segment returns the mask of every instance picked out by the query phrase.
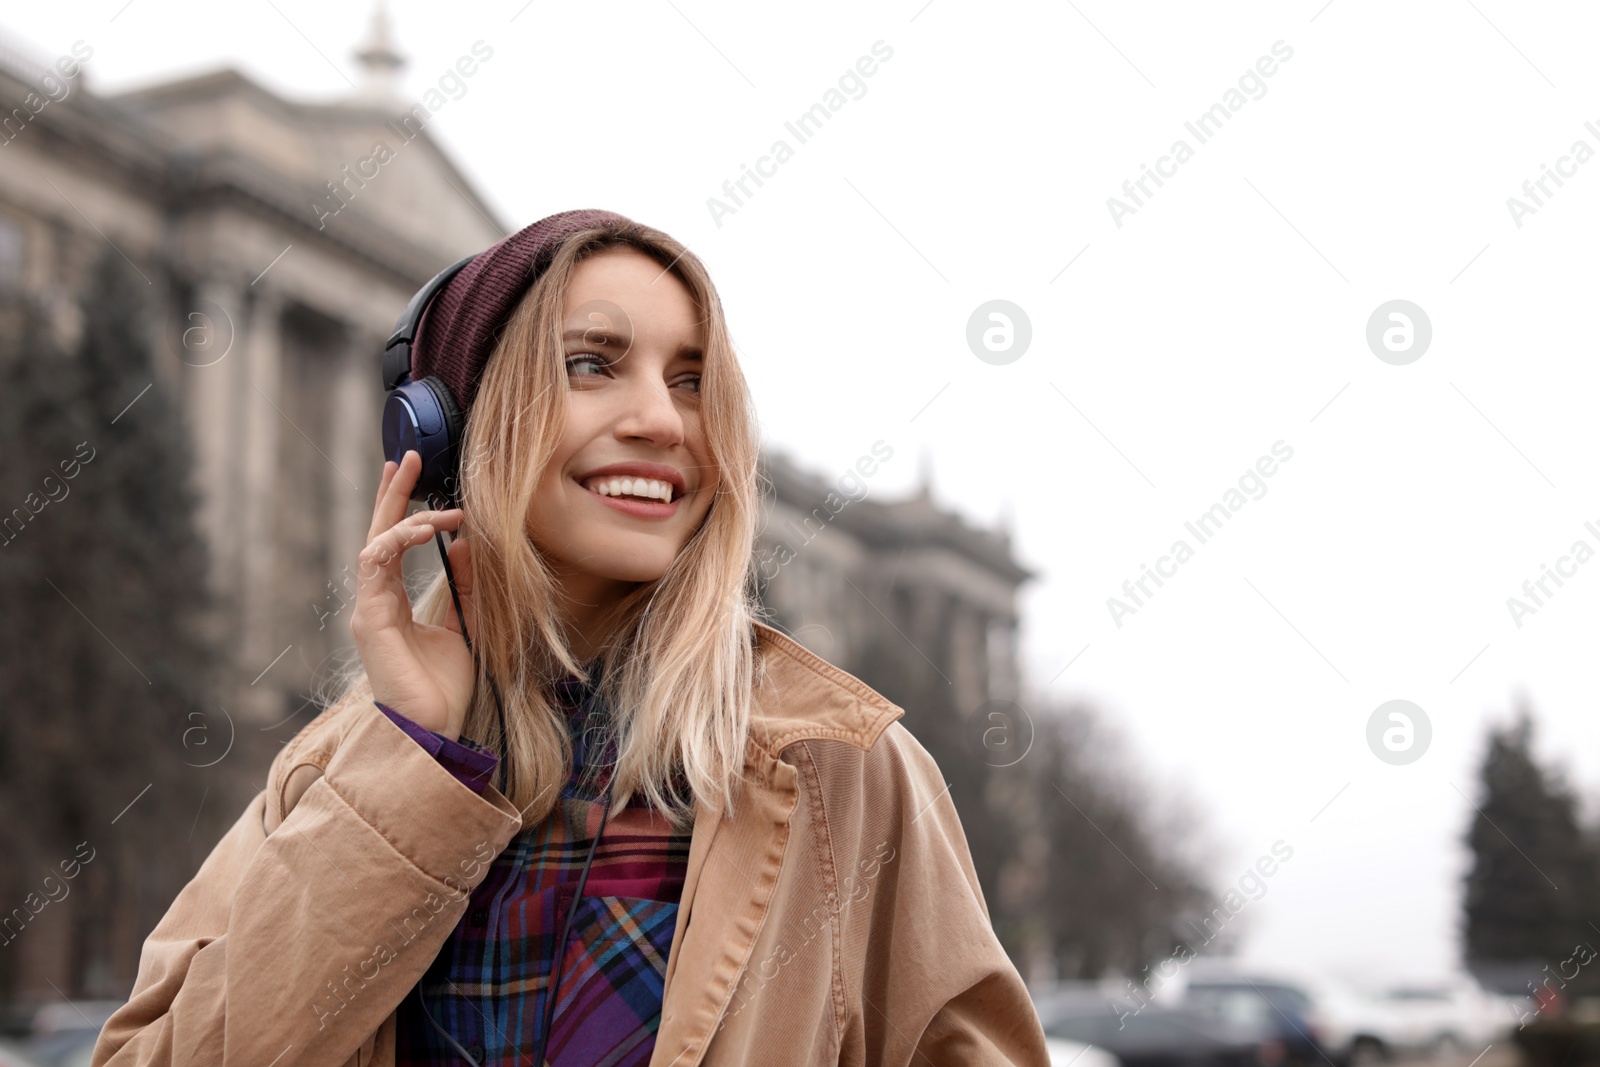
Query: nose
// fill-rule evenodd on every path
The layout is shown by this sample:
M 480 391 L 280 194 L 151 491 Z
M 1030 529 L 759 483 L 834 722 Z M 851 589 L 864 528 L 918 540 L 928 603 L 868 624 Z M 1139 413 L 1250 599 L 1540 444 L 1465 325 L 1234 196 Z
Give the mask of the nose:
M 684 420 L 667 384 L 658 377 L 634 375 L 627 378 L 627 388 L 619 391 L 623 410 L 615 424 L 615 433 L 619 439 L 643 439 L 660 448 L 669 449 L 681 445 L 685 438 Z

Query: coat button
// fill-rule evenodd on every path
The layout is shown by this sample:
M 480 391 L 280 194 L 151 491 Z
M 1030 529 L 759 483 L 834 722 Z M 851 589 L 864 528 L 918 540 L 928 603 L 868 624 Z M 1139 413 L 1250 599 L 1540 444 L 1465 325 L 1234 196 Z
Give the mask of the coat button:
M 487 909 L 474 909 L 471 913 L 470 920 L 472 925 L 478 927 L 482 927 L 486 925 L 488 915 Z
M 484 1063 L 484 1053 L 482 1047 L 476 1044 L 474 1044 L 468 1047 L 468 1052 L 474 1064 L 481 1065 Z

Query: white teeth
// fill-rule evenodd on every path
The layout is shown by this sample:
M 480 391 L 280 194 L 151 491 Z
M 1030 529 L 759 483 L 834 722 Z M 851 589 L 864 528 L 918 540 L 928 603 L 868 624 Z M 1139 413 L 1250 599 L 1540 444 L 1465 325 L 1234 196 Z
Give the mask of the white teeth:
M 669 482 L 653 479 L 618 477 L 594 479 L 584 483 L 586 488 L 601 495 L 612 496 L 632 496 L 671 502 L 673 489 Z

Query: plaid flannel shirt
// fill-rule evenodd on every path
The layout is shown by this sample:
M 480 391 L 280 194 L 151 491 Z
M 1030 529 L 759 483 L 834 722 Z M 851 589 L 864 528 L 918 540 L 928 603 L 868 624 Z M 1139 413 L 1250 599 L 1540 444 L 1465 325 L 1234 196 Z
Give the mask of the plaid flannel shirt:
M 592 744 L 604 707 L 593 700 L 594 688 L 571 677 L 557 686 L 557 698 L 566 710 L 575 759 L 559 805 L 543 823 L 524 829 L 496 859 L 472 896 L 467 911 L 418 985 L 432 1015 L 482 1065 L 522 1064 L 530 1053 L 544 1009 L 554 950 L 586 855 L 598 828 L 615 749 Z M 675 829 L 638 795 L 608 820 L 573 920 L 546 1057 L 551 1067 L 645 1067 L 651 1057 L 659 1024 L 666 969 L 687 862 L 691 831 Z M 499 759 L 471 740 L 449 740 L 378 704 L 385 714 L 440 761 L 464 786 L 482 794 Z M 418 1009 L 415 989 L 397 1009 L 396 1067 L 426 1067 L 459 1063 L 459 1058 Z

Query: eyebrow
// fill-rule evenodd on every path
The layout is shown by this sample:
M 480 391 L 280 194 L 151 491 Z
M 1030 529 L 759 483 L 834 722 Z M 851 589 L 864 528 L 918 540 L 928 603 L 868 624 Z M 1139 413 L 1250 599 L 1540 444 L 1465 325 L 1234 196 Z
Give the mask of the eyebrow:
M 571 328 L 564 332 L 563 339 L 567 342 L 576 342 L 590 341 L 601 344 L 616 343 L 626 347 L 630 342 L 630 338 L 626 335 L 598 327 Z
M 588 342 L 600 345 L 609 345 L 614 344 L 625 349 L 631 347 L 631 339 L 627 335 L 597 327 L 567 329 L 563 334 L 564 341 L 568 343 L 579 342 Z M 695 345 L 683 344 L 674 354 L 674 358 L 682 359 L 692 362 L 703 362 L 703 352 Z

